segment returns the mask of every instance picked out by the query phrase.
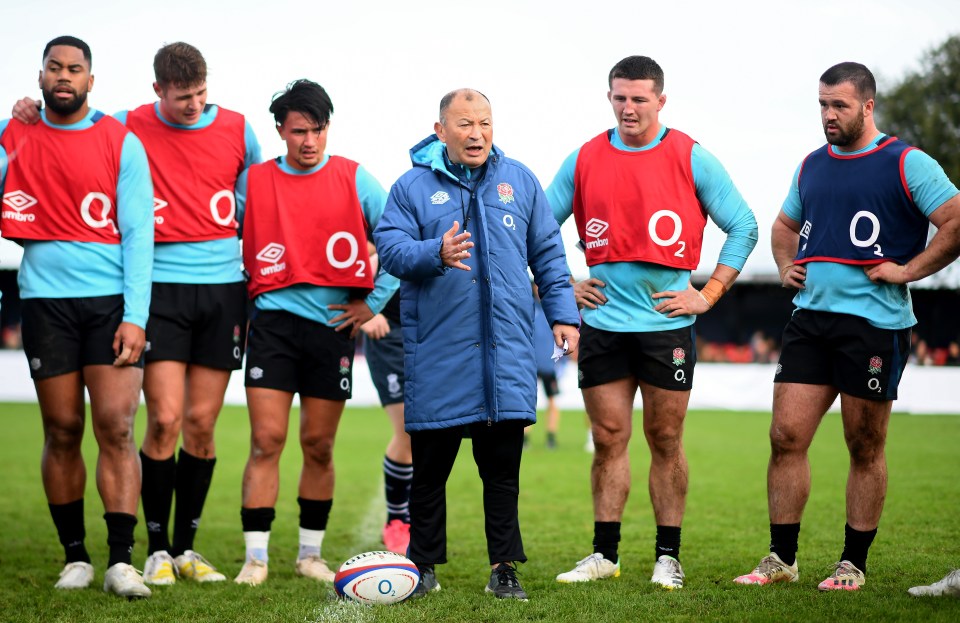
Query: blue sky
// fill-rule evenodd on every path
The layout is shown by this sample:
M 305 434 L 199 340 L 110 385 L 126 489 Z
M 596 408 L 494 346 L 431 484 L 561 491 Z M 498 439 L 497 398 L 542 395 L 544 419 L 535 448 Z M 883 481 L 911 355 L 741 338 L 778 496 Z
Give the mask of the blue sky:
M 665 70 L 667 103 L 660 120 L 689 134 L 720 159 L 755 212 L 760 226 L 760 242 L 744 274 L 775 272 L 769 250 L 769 230 L 799 160 L 823 142 L 817 102 L 817 78 L 829 65 L 846 60 L 862 61 L 876 73 L 882 89 L 918 66 L 921 55 L 960 29 L 960 3 L 940 0 L 809 1 L 804 3 L 675 1 L 671 2 L 552 1 L 420 2 L 255 2 L 207 3 L 170 0 L 161 3 L 101 2 L 69 3 L 56 0 L 35 0 L 30 3 L 3 2 L 4 54 L 0 75 L 0 118 L 21 95 L 38 96 L 37 79 L 43 45 L 57 34 L 74 34 L 93 47 L 95 86 L 89 101 L 108 113 L 153 101 L 152 57 L 159 46 L 180 39 L 196 45 L 208 60 L 210 101 L 246 114 L 258 135 L 267 158 L 284 152 L 267 109 L 272 95 L 294 79 L 306 77 L 325 85 L 336 107 L 327 151 L 360 161 L 387 189 L 409 165 L 408 149 L 431 132 L 440 96 L 454 87 L 471 86 L 489 95 L 493 105 L 496 143 L 509 155 L 527 163 L 546 187 L 570 151 L 615 123 L 606 98 L 606 74 L 617 60 L 632 53 L 653 56 Z M 708 226 L 700 272 L 711 272 L 724 235 L 712 224 Z M 571 221 L 563 228 L 574 272 L 582 272 Z M 0 252 L 0 265 L 16 261 L 6 245 Z

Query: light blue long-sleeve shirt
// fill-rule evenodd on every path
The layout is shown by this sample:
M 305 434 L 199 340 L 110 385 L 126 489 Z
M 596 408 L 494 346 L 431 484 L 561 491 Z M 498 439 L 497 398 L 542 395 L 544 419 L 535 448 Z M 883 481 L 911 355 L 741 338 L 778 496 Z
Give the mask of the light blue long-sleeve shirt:
M 232 283 L 244 280 L 239 242 L 236 236 L 206 241 L 156 243 L 154 253 L 153 281 L 159 283 L 211 284 Z M 216 121 L 219 106 L 207 104 L 197 123 L 190 125 L 177 124 L 168 120 L 161 114 L 159 102 L 153 105 L 157 118 L 172 129 L 200 131 Z M 261 161 L 261 149 L 250 123 L 245 121 L 244 142 L 244 169 Z M 123 110 L 113 116 L 126 125 L 128 111 Z
M 154 234 L 153 209 L 153 192 L 147 157 L 140 141 L 131 133 L 126 136 L 122 145 L 117 192 L 116 218 L 121 240 L 120 245 L 90 242 L 25 240 L 18 280 L 22 298 L 72 298 L 106 296 L 120 294 L 124 295 L 124 311 L 123 320 L 145 328 L 149 310 Z M 62 131 L 88 130 L 103 114 L 91 108 L 84 119 L 69 125 L 57 125 L 47 120 L 46 111 L 41 112 L 41 122 Z M 8 162 L 5 150 L 0 146 L 0 194 L 4 187 Z M 0 136 L 5 130 L 8 122 L 0 123 Z
M 867 277 L 863 266 L 820 261 L 805 263 L 807 271 L 804 289 L 799 290 L 793 301 L 797 308 L 855 315 L 867 319 L 871 324 L 880 328 L 896 330 L 911 327 L 917 322 L 912 309 L 912 302 L 908 286 L 900 284 L 875 284 Z M 915 203 L 922 213 L 929 218 L 935 210 L 960 192 L 950 181 L 938 163 L 927 154 L 919 150 L 911 150 L 905 156 L 903 165 L 906 182 Z M 802 206 L 798 182 L 802 162 L 794 173 L 788 194 L 782 206 L 785 216 L 800 223 Z M 850 155 L 872 151 L 886 135 L 879 134 L 869 145 L 855 152 L 841 152 L 832 146 L 835 153 Z
M 254 302 L 257 309 L 288 312 L 321 323 L 330 324 L 331 319 L 343 312 L 327 309 L 330 304 L 345 304 L 349 301 L 350 289 L 309 284 L 297 284 L 292 286 L 265 292 L 256 297 Z M 371 229 L 375 227 L 382 215 L 387 198 L 387 193 L 373 176 L 359 165 L 356 172 L 356 190 L 364 216 Z M 381 270 L 376 277 L 374 290 L 367 295 L 364 301 L 375 315 L 380 312 L 399 287 L 399 279 Z M 237 204 L 237 218 L 242 230 L 247 194 L 247 170 L 238 179 L 235 193 Z M 317 166 L 305 171 L 292 168 L 283 156 L 276 160 L 281 171 L 290 175 L 310 175 L 319 171 L 329 162 L 329 155 L 325 155 L 323 159 Z
M 682 291 L 688 288 L 691 271 L 644 262 L 611 262 L 589 266 L 590 276 L 606 283 L 603 292 L 608 301 L 594 310 L 585 307 L 581 312 L 584 322 L 595 328 L 617 332 L 645 332 L 669 330 L 689 326 L 695 322 L 695 316 L 680 316 L 672 318 L 653 309 L 658 303 L 651 294 L 669 290 Z M 695 144 L 690 157 L 697 199 L 710 217 L 727 236 L 717 262 L 741 271 L 758 238 L 756 219 L 721 163 L 699 144 Z M 566 158 L 546 193 L 557 221 L 561 224 L 572 215 L 576 163 L 579 153 L 578 149 Z M 661 126 L 657 137 L 643 148 L 633 148 L 626 145 L 615 129 L 611 135 L 611 145 L 624 151 L 641 151 L 651 149 L 659 145 L 668 128 Z

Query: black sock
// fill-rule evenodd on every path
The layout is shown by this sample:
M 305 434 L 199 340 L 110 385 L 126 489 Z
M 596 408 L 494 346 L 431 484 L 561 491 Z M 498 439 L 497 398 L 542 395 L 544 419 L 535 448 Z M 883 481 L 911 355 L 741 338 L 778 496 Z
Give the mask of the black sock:
M 665 526 L 657 525 L 655 551 L 655 560 L 658 560 L 660 556 L 665 555 L 672 557 L 679 562 L 679 555 L 681 539 L 681 527 L 677 526 Z
M 174 518 L 173 544 L 169 554 L 176 557 L 193 548 L 194 540 L 207 494 L 209 490 L 216 459 L 202 459 L 187 453 L 182 447 L 179 452 L 176 480 L 176 506 Z
M 325 530 L 332 506 L 333 500 L 311 500 L 299 497 L 297 499 L 300 509 L 300 527 L 309 530 Z
M 270 532 L 272 523 L 275 518 L 275 509 L 272 507 L 259 507 L 257 508 L 241 508 L 241 520 L 243 532 Z
M 866 562 L 869 549 L 877 533 L 877 529 L 863 532 L 853 529 L 849 524 L 845 524 L 845 540 L 844 549 L 840 559 L 848 561 L 858 568 L 861 572 L 866 573 Z
M 790 524 L 775 524 L 771 523 L 770 528 L 771 540 L 770 551 L 776 554 L 786 565 L 793 565 L 796 561 L 796 553 L 798 549 L 798 540 L 800 529 L 800 523 Z
M 80 499 L 69 503 L 60 505 L 48 504 L 52 518 L 58 533 L 59 539 L 64 548 L 65 556 L 65 563 L 78 562 L 92 562 L 84 544 L 85 535 L 84 514 L 84 499 Z
M 131 557 L 134 544 L 134 529 L 137 523 L 137 518 L 133 515 L 122 513 L 116 513 L 106 512 L 104 516 L 107 528 L 107 541 L 109 549 L 109 555 L 108 568 L 119 563 L 131 564 Z
M 621 522 L 595 522 L 594 527 L 594 540 L 593 542 L 594 552 L 600 553 L 603 557 L 610 561 L 615 563 L 619 561 L 618 552 L 618 544 L 620 540 L 620 534 Z
M 141 498 L 148 539 L 148 554 L 163 550 L 169 552 L 171 548 L 168 533 L 168 527 L 177 473 L 176 458 L 172 456 L 163 460 L 157 460 L 147 457 L 141 449 L 140 454 L 142 470 Z
M 385 456 L 383 463 L 387 517 L 387 522 L 398 519 L 406 523 L 410 523 L 409 510 L 409 502 L 413 470 L 413 465 L 400 463 L 394 461 Z

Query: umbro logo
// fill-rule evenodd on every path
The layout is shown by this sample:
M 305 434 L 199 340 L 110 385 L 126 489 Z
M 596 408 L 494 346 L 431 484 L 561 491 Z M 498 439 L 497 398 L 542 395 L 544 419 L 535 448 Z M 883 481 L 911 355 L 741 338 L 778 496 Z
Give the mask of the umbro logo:
M 445 203 L 451 199 L 448 193 L 444 191 L 438 191 L 430 197 L 432 204 L 437 205 L 441 205 Z
M 272 265 L 260 268 L 260 273 L 264 276 L 284 271 L 286 267 L 286 262 L 279 262 L 285 252 L 285 246 L 279 243 L 271 242 L 266 246 L 257 254 L 256 259 Z
M 157 197 L 153 197 L 153 206 L 154 212 L 168 206 L 168 202 L 165 201 Z
M 256 259 L 264 262 L 276 264 L 281 259 L 285 252 L 285 246 L 278 243 L 271 242 L 266 246 L 257 254 Z
M 38 203 L 37 199 L 20 190 L 16 190 L 3 195 L 3 204 L 20 213 Z
M 608 229 L 609 225 L 607 222 L 596 218 L 592 218 L 586 223 L 585 230 L 586 235 L 594 238 L 598 238 Z

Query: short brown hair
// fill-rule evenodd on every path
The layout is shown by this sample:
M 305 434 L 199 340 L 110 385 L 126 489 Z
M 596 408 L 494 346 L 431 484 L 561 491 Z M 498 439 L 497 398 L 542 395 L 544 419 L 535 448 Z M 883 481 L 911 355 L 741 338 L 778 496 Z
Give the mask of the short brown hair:
M 654 90 L 658 95 L 662 94 L 664 86 L 664 72 L 657 62 L 649 57 L 636 55 L 627 57 L 618 62 L 610 71 L 608 78 L 608 87 L 612 89 L 612 81 L 617 78 L 629 80 L 652 80 L 654 84 Z
M 161 87 L 172 86 L 184 88 L 201 84 L 207 80 L 207 66 L 204 58 L 198 49 L 191 45 L 183 42 L 176 42 L 165 45 L 159 49 L 154 58 L 154 68 L 156 81 Z
M 874 75 L 865 65 L 854 62 L 842 62 L 831 67 L 822 74 L 819 81 L 826 86 L 836 86 L 843 83 L 849 83 L 853 85 L 861 102 L 865 102 L 876 97 L 876 81 Z

